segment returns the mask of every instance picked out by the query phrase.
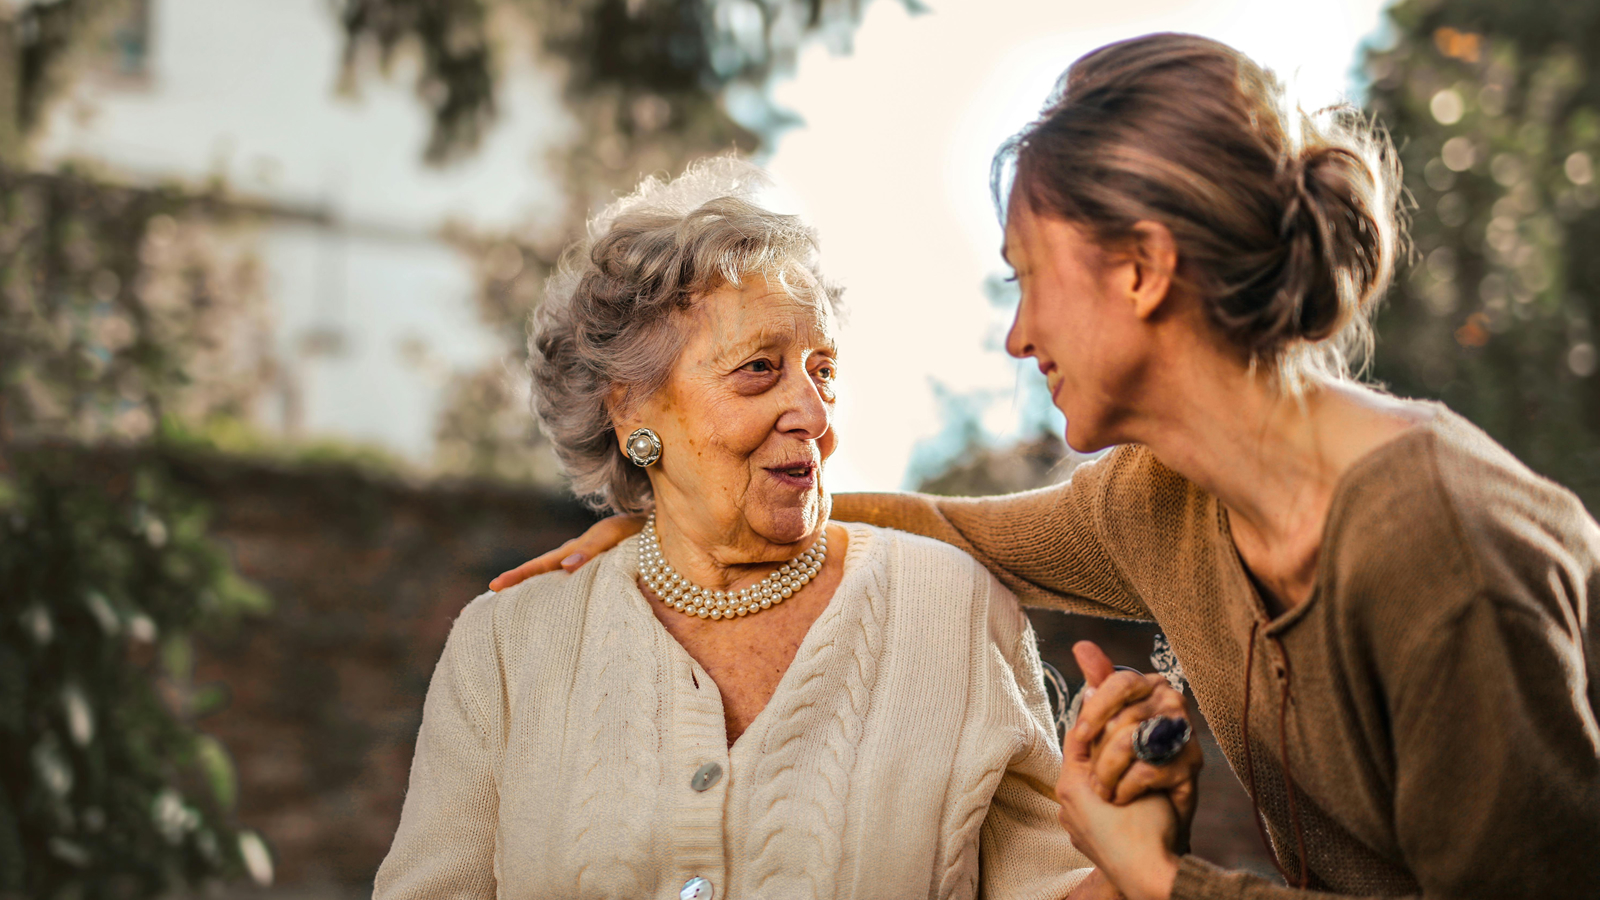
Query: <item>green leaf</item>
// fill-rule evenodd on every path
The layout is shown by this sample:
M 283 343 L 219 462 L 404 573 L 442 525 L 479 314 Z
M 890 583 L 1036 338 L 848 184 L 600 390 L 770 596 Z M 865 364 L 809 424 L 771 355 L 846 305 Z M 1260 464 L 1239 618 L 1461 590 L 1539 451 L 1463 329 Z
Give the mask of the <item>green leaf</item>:
M 196 718 L 204 717 L 225 707 L 229 698 L 229 694 L 225 685 L 215 683 L 205 685 L 195 690 L 190 699 L 190 714 Z
M 181 682 L 186 682 L 192 674 L 194 655 L 192 642 L 185 633 L 168 636 L 161 644 L 161 654 L 162 664 L 168 676 Z
M 196 758 L 217 805 L 224 810 L 232 810 L 236 802 L 238 783 L 236 769 L 226 748 L 214 737 L 202 734 L 196 740 Z

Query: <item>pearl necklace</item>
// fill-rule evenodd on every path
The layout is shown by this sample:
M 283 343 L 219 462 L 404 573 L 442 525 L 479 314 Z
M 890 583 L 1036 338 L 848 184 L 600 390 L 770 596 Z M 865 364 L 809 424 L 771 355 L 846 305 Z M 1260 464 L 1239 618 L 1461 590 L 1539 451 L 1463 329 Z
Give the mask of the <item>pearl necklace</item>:
M 684 579 L 666 560 L 662 552 L 652 512 L 641 535 L 639 571 L 648 587 L 668 605 L 681 612 L 704 619 L 728 619 L 741 617 L 767 609 L 792 596 L 817 575 L 826 559 L 827 539 L 825 530 L 808 550 L 770 574 L 759 583 L 736 592 L 704 589 Z

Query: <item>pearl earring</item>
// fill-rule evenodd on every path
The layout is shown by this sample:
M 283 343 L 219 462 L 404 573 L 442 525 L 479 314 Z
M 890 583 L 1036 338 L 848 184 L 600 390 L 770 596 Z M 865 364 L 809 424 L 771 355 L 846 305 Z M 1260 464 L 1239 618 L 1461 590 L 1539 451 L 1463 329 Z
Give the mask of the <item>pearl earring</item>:
M 649 428 L 640 428 L 631 433 L 625 446 L 628 457 L 636 466 L 647 467 L 657 462 L 662 454 L 663 445 L 658 435 Z

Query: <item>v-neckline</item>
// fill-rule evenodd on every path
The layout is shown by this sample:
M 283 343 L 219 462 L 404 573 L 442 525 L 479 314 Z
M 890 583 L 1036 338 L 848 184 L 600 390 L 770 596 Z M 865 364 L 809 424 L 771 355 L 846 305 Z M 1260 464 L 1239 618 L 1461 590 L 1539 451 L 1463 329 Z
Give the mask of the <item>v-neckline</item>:
M 1349 465 L 1336 481 L 1329 502 L 1318 543 L 1318 553 L 1310 591 L 1304 600 L 1274 616 L 1268 607 L 1257 579 L 1243 558 L 1233 538 L 1229 511 L 1219 498 L 1211 495 L 1216 507 L 1217 538 L 1222 542 L 1234 573 L 1247 587 L 1252 614 L 1261 625 L 1264 634 L 1281 635 L 1305 617 L 1323 592 L 1322 588 L 1327 576 L 1331 545 L 1352 488 L 1360 473 L 1378 464 L 1399 446 L 1424 435 L 1432 434 L 1439 425 L 1439 409 L 1432 409 L 1430 414 L 1370 450 Z M 1424 401 L 1414 401 L 1432 407 L 1437 405 Z
M 848 535 L 841 579 L 827 603 L 807 630 L 796 650 L 793 658 L 765 703 L 743 732 L 731 744 L 727 740 L 726 712 L 720 688 L 708 672 L 654 614 L 649 602 L 638 588 L 638 536 L 627 539 L 625 557 L 618 558 L 614 573 L 629 585 L 628 599 L 636 614 L 644 615 L 658 632 L 658 640 L 664 640 L 669 652 L 689 664 L 697 680 L 702 678 L 713 692 L 723 726 L 723 742 L 730 760 L 753 733 L 767 730 L 772 716 L 768 714 L 782 694 L 794 688 L 795 672 L 801 661 L 815 657 L 814 645 L 822 639 L 821 631 L 836 631 L 838 620 L 847 612 L 841 604 L 846 603 L 853 580 L 860 576 L 862 554 L 872 537 L 868 530 L 853 523 L 840 522 Z

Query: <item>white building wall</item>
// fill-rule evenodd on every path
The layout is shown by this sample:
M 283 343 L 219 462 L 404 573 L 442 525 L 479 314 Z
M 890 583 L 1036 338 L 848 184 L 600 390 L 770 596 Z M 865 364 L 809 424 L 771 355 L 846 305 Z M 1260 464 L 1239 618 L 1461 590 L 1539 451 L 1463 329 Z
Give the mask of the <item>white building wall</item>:
M 142 76 L 82 78 L 53 110 L 35 148 L 43 166 L 71 159 L 89 160 L 112 177 L 140 185 L 175 180 L 195 186 L 220 176 L 234 194 L 282 206 L 325 210 L 337 222 L 331 229 L 304 223 L 269 223 L 259 239 L 276 321 L 275 345 L 289 375 L 284 402 L 270 405 L 263 426 L 372 443 L 421 464 L 430 459 L 441 388 L 450 371 L 477 368 L 505 349 L 477 320 L 468 261 L 433 235 L 449 220 L 482 231 L 553 219 L 564 201 L 544 162 L 572 132 L 555 77 L 511 52 L 500 96 L 501 118 L 477 153 L 450 167 L 434 168 L 421 161 L 430 125 L 425 108 L 412 96 L 413 68 L 403 59 L 389 78 L 363 77 L 355 97 L 338 93 L 343 36 L 328 0 L 150 0 L 149 47 Z M 524 53 L 535 39 L 521 34 L 507 44 Z

